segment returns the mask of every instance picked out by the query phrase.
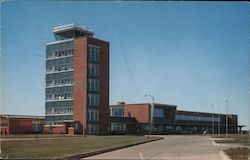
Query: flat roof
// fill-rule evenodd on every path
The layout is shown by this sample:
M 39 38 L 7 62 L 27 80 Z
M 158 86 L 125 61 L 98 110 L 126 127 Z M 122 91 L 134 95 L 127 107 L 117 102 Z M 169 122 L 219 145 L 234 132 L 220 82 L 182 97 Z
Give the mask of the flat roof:
M 57 33 L 66 31 L 71 30 L 77 30 L 82 32 L 87 33 L 91 35 L 94 35 L 94 32 L 91 30 L 87 29 L 83 26 L 84 27 L 80 27 L 80 26 L 73 23 L 69 23 L 71 24 L 68 24 L 57 26 L 53 28 L 53 33 Z
M 1 114 L 0 117 L 9 118 L 22 118 L 37 119 L 45 119 L 45 116 L 41 116 L 27 115 L 17 115 L 5 114 Z
M 209 112 L 205 112 L 191 111 L 177 110 L 176 109 L 178 115 L 178 112 L 187 113 L 191 113 L 198 114 L 196 113 L 201 114 L 212 114 L 210 115 L 215 114 L 217 115 L 217 114 L 221 115 L 225 115 L 227 114 L 223 114 L 214 112 L 214 113 Z M 231 115 L 233 115 L 238 116 L 235 114 L 228 114 L 230 116 Z
M 118 106 L 116 107 L 121 106 L 122 107 L 128 105 L 149 105 L 153 103 L 134 103 L 128 104 L 124 103 L 126 104 L 118 104 L 110 105 L 110 107 L 113 107 Z M 154 105 L 168 106 L 173 107 L 177 107 L 177 105 L 168 104 L 158 103 L 154 103 Z

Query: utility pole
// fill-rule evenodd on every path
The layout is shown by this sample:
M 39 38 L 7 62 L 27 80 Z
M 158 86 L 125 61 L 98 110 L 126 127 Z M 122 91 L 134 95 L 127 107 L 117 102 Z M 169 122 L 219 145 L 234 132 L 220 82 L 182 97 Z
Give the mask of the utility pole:
M 214 134 L 214 105 L 212 105 L 212 137 Z
M 152 95 L 146 94 L 145 97 L 149 97 L 148 96 L 152 98 L 151 110 L 150 123 L 150 129 L 149 132 L 150 130 L 149 134 L 152 134 L 153 122 L 153 118 L 154 104 L 154 97 Z
M 87 108 L 88 102 L 87 104 L 88 96 L 88 92 L 87 88 L 82 88 L 86 91 L 86 95 L 85 97 L 84 95 L 85 99 L 86 112 L 84 112 L 84 107 L 83 110 L 82 115 L 83 113 L 82 120 L 82 137 L 85 138 L 85 129 L 84 122 L 86 117 L 87 119 L 87 110 L 88 106 Z M 72 84 L 77 85 L 79 84 L 79 81 L 76 81 Z M 79 126 L 77 127 L 80 127 L 80 123 Z
M 87 86 L 86 88 L 82 88 L 86 90 L 85 102 L 86 110 L 84 115 L 84 108 L 83 111 L 83 120 L 82 125 L 83 129 L 82 127 L 83 131 L 83 135 L 82 135 L 84 139 L 86 135 L 85 133 L 86 127 L 85 129 L 86 125 L 85 127 L 84 124 L 85 118 L 87 122 L 88 120 L 88 116 L 87 118 L 88 112 L 88 108 L 87 110 L 88 106 L 88 101 L 87 103 L 88 99 L 88 91 Z
M 228 100 L 227 99 L 225 100 L 226 104 L 226 141 L 228 138 Z

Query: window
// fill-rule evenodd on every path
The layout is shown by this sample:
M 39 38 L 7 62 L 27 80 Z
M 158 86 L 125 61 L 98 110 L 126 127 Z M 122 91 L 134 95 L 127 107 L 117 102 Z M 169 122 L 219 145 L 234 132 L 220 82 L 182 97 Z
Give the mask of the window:
M 88 120 L 91 121 L 99 121 L 99 110 L 95 109 L 88 109 Z
M 49 121 L 44 124 L 48 125 L 53 126 L 63 125 L 63 122 L 55 122 Z
M 46 86 L 48 87 L 53 86 L 53 81 L 51 80 L 47 81 L 46 82 Z
M 99 91 L 99 80 L 95 79 L 89 79 L 88 82 L 88 90 L 91 91 Z
M 95 124 L 88 124 L 88 128 L 87 126 L 88 130 L 88 133 L 98 133 L 99 131 L 99 125 Z
M 94 64 L 90 64 L 89 62 L 88 67 L 88 75 L 91 76 L 99 76 L 99 65 Z
M 97 61 L 98 63 L 99 59 L 99 47 L 98 46 L 90 45 L 88 47 L 89 51 L 88 49 L 88 60 L 93 61 Z
M 212 122 L 212 121 L 216 122 L 220 122 L 220 118 L 216 117 L 212 117 L 198 116 L 184 115 L 176 115 L 176 120 L 181 120 L 196 121 L 205 121 Z
M 97 94 L 88 94 L 88 105 L 91 106 L 98 106 L 99 104 L 99 95 Z
M 46 66 L 46 71 L 47 73 L 52 72 L 54 71 L 54 67 L 52 66 L 48 66 L 47 68 Z
M 112 108 L 111 112 L 111 116 L 119 117 L 123 117 L 123 109 L 121 108 Z
M 125 124 L 121 123 L 118 123 L 114 122 L 116 123 L 111 123 L 111 131 L 125 131 L 126 129 L 126 128 Z
M 53 114 L 53 108 L 47 108 L 46 110 L 46 114 Z
M 176 130 L 177 132 L 182 131 L 182 127 L 180 126 L 176 126 Z
M 165 128 L 165 130 L 170 130 L 174 127 L 166 125 Z
M 164 118 L 164 112 L 163 108 L 155 108 L 153 112 L 153 116 L 157 118 Z
M 52 52 L 48 52 L 47 54 L 47 58 L 53 58 L 54 57 L 54 53 Z
M 46 100 L 52 100 L 53 99 L 53 95 L 49 94 L 51 95 L 46 95 Z

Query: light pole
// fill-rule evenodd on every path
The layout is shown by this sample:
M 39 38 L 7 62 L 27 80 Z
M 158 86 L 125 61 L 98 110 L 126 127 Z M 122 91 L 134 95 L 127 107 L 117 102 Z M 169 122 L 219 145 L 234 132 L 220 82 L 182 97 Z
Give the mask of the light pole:
M 226 104 L 226 141 L 228 138 L 228 99 L 225 100 Z
M 152 95 L 146 94 L 145 97 L 149 97 L 148 96 L 152 98 L 151 112 L 150 121 L 150 127 L 149 134 L 153 133 L 152 132 L 153 124 L 153 117 L 154 103 L 154 97 Z
M 220 136 L 220 128 L 221 130 L 220 125 L 220 108 L 218 108 L 218 133 Z
M 88 97 L 87 88 L 85 87 L 82 88 L 86 91 L 86 95 L 85 97 L 84 95 L 85 99 L 86 112 L 84 112 L 84 107 L 83 110 L 82 115 L 83 113 L 82 120 L 82 137 L 85 138 L 85 130 L 84 123 L 85 119 L 87 116 L 87 95 Z M 75 81 L 74 84 L 75 85 L 79 84 L 80 82 L 79 81 Z M 80 127 L 79 125 L 78 127 Z
M 212 136 L 214 133 L 214 105 L 213 104 L 209 104 L 212 108 Z
M 88 108 L 87 110 L 88 106 L 88 101 L 87 103 L 88 97 L 88 92 L 87 88 L 83 88 L 86 92 L 85 100 L 85 104 L 86 108 L 85 115 L 84 114 L 84 108 L 83 111 L 83 120 L 82 125 L 83 129 L 82 127 L 83 131 L 83 136 L 82 134 L 83 138 L 85 138 L 85 128 L 84 123 L 85 117 L 87 121 L 88 119 L 87 118 Z

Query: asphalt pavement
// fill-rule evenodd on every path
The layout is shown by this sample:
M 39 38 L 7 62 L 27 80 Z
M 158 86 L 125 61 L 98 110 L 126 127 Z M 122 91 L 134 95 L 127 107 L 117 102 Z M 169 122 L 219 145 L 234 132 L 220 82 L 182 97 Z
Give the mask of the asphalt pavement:
M 215 147 L 210 139 L 209 141 L 209 136 L 189 135 L 179 135 L 181 136 L 174 135 L 169 136 L 163 136 L 166 137 L 162 140 L 152 142 L 131 147 L 118 150 L 97 155 L 89 157 L 83 159 L 155 159 L 178 160 L 221 160 L 219 155 L 219 151 L 223 148 L 216 146 Z

